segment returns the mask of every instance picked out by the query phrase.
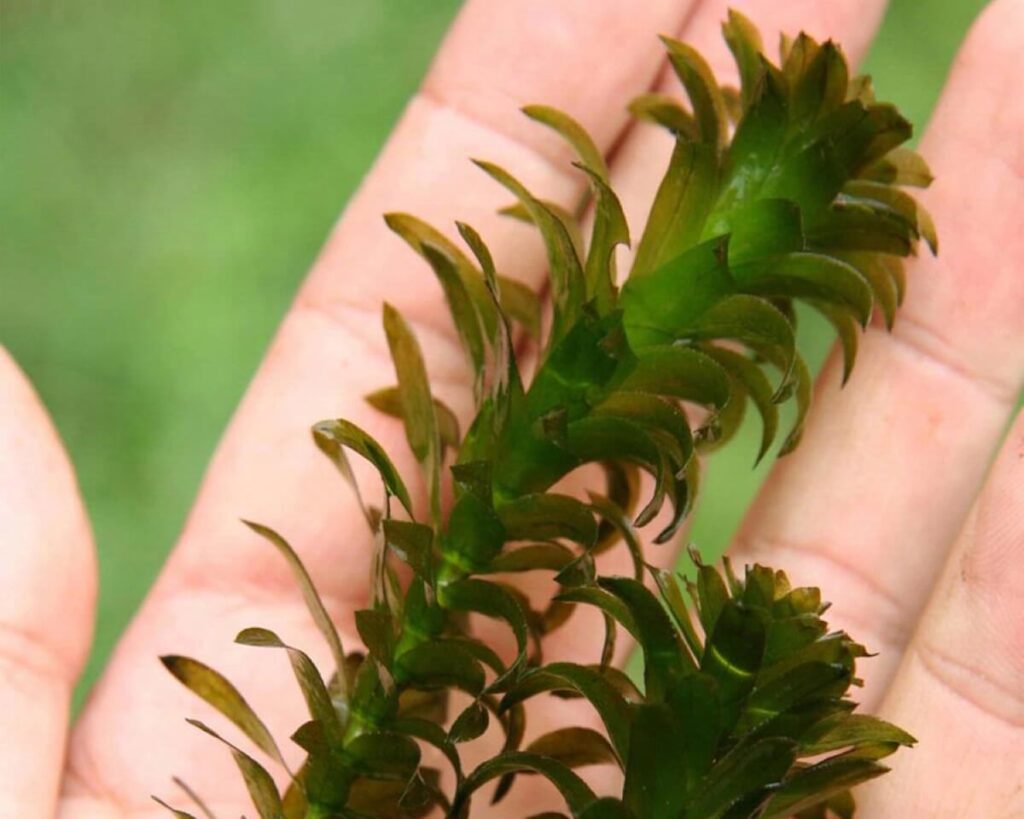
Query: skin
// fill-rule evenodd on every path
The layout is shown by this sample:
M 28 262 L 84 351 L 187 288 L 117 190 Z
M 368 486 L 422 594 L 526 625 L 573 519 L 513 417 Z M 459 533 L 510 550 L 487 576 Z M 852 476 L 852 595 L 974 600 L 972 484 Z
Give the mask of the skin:
M 398 424 L 374 414 L 360 398 L 393 378 L 378 320 L 383 299 L 393 302 L 417 328 L 439 396 L 467 418 L 470 380 L 434 280 L 380 221 L 380 213 L 400 208 L 447 227 L 457 218 L 478 225 L 505 272 L 537 285 L 544 271 L 539 243 L 524 229 L 492 215 L 506 198 L 464 158 L 484 156 L 513 170 L 540 195 L 569 203 L 583 182 L 567 171 L 567 154 L 550 133 L 509 114 L 522 103 L 540 101 L 563 108 L 582 121 L 612 157 L 615 177 L 636 234 L 667 149 L 648 127 L 628 129 L 621 102 L 665 77 L 654 35 L 669 31 L 701 48 L 723 79 L 733 73 L 717 31 L 727 4 L 713 0 L 650 0 L 642 4 L 597 0 L 470 0 L 454 25 L 426 81 L 339 222 L 283 323 L 214 456 L 179 542 L 76 725 L 68 729 L 68 698 L 90 647 L 96 558 L 71 469 L 44 409 L 10 357 L 0 354 L 0 679 L 0 816 L 75 819 L 140 819 L 167 815 L 147 798 L 153 792 L 183 803 L 168 779 L 181 775 L 224 817 L 250 810 L 229 758 L 181 720 L 186 714 L 225 726 L 159 666 L 157 654 L 184 652 L 215 665 L 235 681 L 280 738 L 301 722 L 302 703 L 286 665 L 230 643 L 241 627 L 266 624 L 324 661 L 325 653 L 283 562 L 236 520 L 259 519 L 287 535 L 311 570 L 348 645 L 356 645 L 351 612 L 365 604 L 369 544 L 355 506 L 307 438 L 311 421 L 346 416 L 378 436 L 407 476 L 415 473 Z M 895 772 L 860 792 L 861 816 L 1012 817 L 1024 810 L 1024 459 L 1024 417 L 1003 435 L 1024 381 L 1024 231 L 1024 104 L 1017 77 L 1024 26 L 1023 0 L 996 0 L 968 36 L 922 146 L 939 181 L 922 197 L 942 231 L 943 253 L 911 264 L 909 297 L 893 334 L 869 329 L 851 385 L 840 393 L 835 360 L 824 370 L 804 444 L 779 463 L 743 525 L 732 554 L 786 568 L 795 581 L 820 585 L 835 603 L 830 619 L 882 654 L 864 665 L 864 706 L 909 729 L 922 744 L 895 757 Z M 882 0 L 732 0 L 773 42 L 779 29 L 836 37 L 854 60 L 864 53 L 883 10 Z M 523 787 L 493 815 L 521 816 L 558 806 L 549 789 Z M 593 654 L 583 617 L 558 632 L 554 652 L 569 658 Z M 531 731 L 566 723 L 562 716 L 541 713 Z

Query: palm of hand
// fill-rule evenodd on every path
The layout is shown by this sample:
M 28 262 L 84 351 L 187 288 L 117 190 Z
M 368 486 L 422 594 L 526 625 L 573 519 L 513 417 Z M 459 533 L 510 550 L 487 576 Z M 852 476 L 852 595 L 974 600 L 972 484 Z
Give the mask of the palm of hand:
M 544 134 L 507 122 L 514 103 L 541 100 L 570 110 L 607 149 L 625 126 L 620 101 L 660 76 L 653 33 L 674 30 L 710 55 L 721 77 L 729 73 L 715 30 L 725 10 L 721 3 L 674 0 L 645 4 L 643 11 L 603 2 L 536 7 L 471 2 L 463 12 L 429 77 L 315 266 L 219 449 L 181 540 L 70 738 L 67 771 L 63 770 L 68 692 L 87 652 L 94 572 L 87 525 L 69 470 L 39 404 L 8 359 L 0 367 L 0 497 L 4 497 L 0 663 L 8 682 L 0 693 L 8 741 L 0 751 L 0 815 L 98 819 L 163 815 L 146 797 L 181 775 L 226 816 L 246 803 L 229 758 L 217 753 L 181 720 L 198 707 L 158 666 L 157 654 L 184 652 L 215 663 L 237 683 L 280 736 L 299 723 L 300 700 L 285 665 L 255 680 L 246 650 L 226 647 L 242 627 L 267 623 L 294 645 L 320 645 L 284 567 L 236 522 L 239 515 L 267 521 L 299 545 L 344 635 L 355 635 L 350 612 L 365 604 L 369 549 L 358 516 L 304 436 L 311 419 L 351 416 L 397 453 L 404 451 L 398 426 L 370 414 L 360 400 L 390 373 L 376 321 L 384 296 L 417 322 L 441 396 L 453 407 L 467 409 L 467 377 L 445 321 L 440 295 L 398 244 L 382 236 L 379 213 L 401 207 L 444 225 L 456 217 L 480 224 L 508 273 L 535 284 L 544 265 L 518 228 L 495 222 L 491 213 L 503 201 L 464 158 L 485 155 L 524 172 L 533 188 L 556 200 L 571 200 L 578 182 L 563 173 L 564 158 Z M 1002 0 L 983 19 L 965 47 L 924 148 L 940 180 L 925 200 L 946 232 L 942 258 L 915 263 L 907 306 L 893 336 L 869 330 L 852 388 L 840 395 L 831 363 L 801 450 L 778 465 L 733 546 L 734 557 L 778 563 L 799 580 L 805 575 L 837 602 L 832 616 L 883 654 L 867 666 L 866 706 L 909 728 L 923 743 L 897 761 L 899 772 L 864 791 L 866 815 L 1014 815 L 1024 768 L 1011 750 L 1021 742 L 1024 610 L 1014 596 L 1024 579 L 1011 551 L 1024 543 L 1024 426 L 1018 421 L 979 498 L 979 488 L 1024 377 L 1024 279 L 1010 265 L 1024 250 L 1016 225 L 1024 209 L 1020 146 L 1024 109 L 1010 87 L 1015 45 L 1024 31 L 1024 3 Z M 738 4 L 767 31 L 805 29 L 844 41 L 853 58 L 864 51 L 882 3 L 847 2 L 779 11 L 767 0 Z M 613 171 L 634 225 L 661 168 L 650 133 L 636 128 L 617 149 Z M 546 808 L 549 794 L 523 789 L 501 805 L 501 815 L 523 815 Z M 572 658 L 593 647 L 578 645 L 583 618 L 557 634 L 552 651 Z M 973 752 L 986 754 L 986 770 L 969 778 L 958 759 Z M 574 52 L 566 58 L 550 41 L 573 31 Z M 853 428 L 859 443 L 851 453 L 847 433 Z

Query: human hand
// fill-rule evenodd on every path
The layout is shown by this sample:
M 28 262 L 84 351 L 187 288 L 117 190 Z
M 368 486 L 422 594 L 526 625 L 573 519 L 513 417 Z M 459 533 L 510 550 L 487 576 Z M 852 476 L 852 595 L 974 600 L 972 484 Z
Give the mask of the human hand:
M 430 76 L 340 223 L 285 321 L 216 455 L 181 540 L 71 736 L 63 770 L 68 694 L 88 648 L 93 572 L 88 530 L 67 466 L 40 407 L 9 361 L 0 366 L 0 497 L 4 498 L 0 660 L 4 747 L 0 753 L 0 816 L 46 817 L 58 810 L 66 819 L 124 819 L 165 815 L 147 796 L 166 792 L 172 774 L 191 782 L 219 815 L 236 815 L 245 802 L 232 762 L 181 721 L 202 707 L 155 662 L 160 653 L 186 653 L 214 663 L 236 682 L 279 736 L 298 725 L 301 701 L 285 664 L 274 674 L 230 641 L 242 627 L 265 623 L 303 648 L 320 644 L 285 567 L 236 520 L 255 517 L 286 534 L 301 551 L 346 639 L 355 640 L 351 612 L 365 604 L 370 546 L 358 513 L 306 437 L 310 422 L 323 417 L 352 417 L 397 454 L 405 451 L 400 426 L 369 411 L 360 397 L 392 380 L 377 316 L 385 297 L 416 323 L 437 390 L 449 405 L 469 412 L 468 380 L 436 286 L 414 258 L 382 227 L 380 213 L 402 208 L 443 226 L 457 218 L 479 225 L 506 272 L 536 285 L 545 270 L 539 247 L 524 229 L 492 216 L 503 194 L 465 160 L 469 155 L 496 159 L 550 199 L 572 202 L 583 182 L 567 173 L 567 156 L 545 132 L 510 115 L 518 104 L 539 100 L 572 112 L 608 150 L 627 126 L 622 101 L 653 83 L 661 68 L 654 33 L 670 30 L 704 50 L 723 79 L 731 70 L 717 33 L 725 3 L 671 0 L 643 4 L 584 0 L 558 3 L 469 3 Z M 778 465 L 742 531 L 734 556 L 780 565 L 837 601 L 831 617 L 883 655 L 865 664 L 867 705 L 919 736 L 922 745 L 895 758 L 899 772 L 864 791 L 862 815 L 995 816 L 1019 813 L 1024 765 L 1012 751 L 1021 743 L 1024 607 L 1014 597 L 1024 579 L 1012 551 L 1024 542 L 1024 424 L 1018 422 L 981 498 L 970 511 L 1024 376 L 1024 278 L 1011 265 L 1024 254 L 1017 223 L 1024 212 L 1021 141 L 1024 111 L 1014 85 L 1017 47 L 1024 34 L 1024 2 L 1001 0 L 970 38 L 923 149 L 939 180 L 923 198 L 943 230 L 943 256 L 914 263 L 908 299 L 893 335 L 869 330 L 850 388 L 839 393 L 835 365 L 828 367 L 801 449 Z M 853 58 L 863 53 L 883 6 L 878 0 L 791 3 L 751 0 L 736 5 L 764 28 L 836 36 Z M 663 163 L 664 138 L 642 127 L 629 132 L 615 153 L 613 173 L 635 230 Z M 542 809 L 540 787 L 514 791 L 499 813 L 518 816 Z M 581 617 L 555 635 L 554 653 L 581 655 Z M 961 762 L 984 753 L 985 770 Z

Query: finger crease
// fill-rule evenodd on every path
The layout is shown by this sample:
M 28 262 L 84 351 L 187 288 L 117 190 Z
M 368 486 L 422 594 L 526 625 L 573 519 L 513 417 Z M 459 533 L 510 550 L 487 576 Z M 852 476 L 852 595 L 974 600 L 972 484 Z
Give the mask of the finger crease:
M 945 340 L 940 337 L 933 329 L 907 312 L 903 312 L 890 337 L 912 353 L 928 360 L 956 378 L 965 382 L 1002 406 L 1012 406 L 1016 399 L 1017 388 L 1005 380 L 985 372 L 961 359 Z
M 578 178 L 569 171 L 572 156 L 567 147 L 560 150 L 547 150 L 527 142 L 512 133 L 481 117 L 471 109 L 460 105 L 448 99 L 443 92 L 434 87 L 428 79 L 413 97 L 413 101 L 421 101 L 441 113 L 447 113 L 477 128 L 485 131 L 488 135 L 515 146 L 543 162 L 559 176 L 574 183 L 575 187 L 582 188 L 582 178 Z M 522 103 L 512 100 L 510 106 L 517 110 Z
M 923 640 L 914 647 L 915 655 L 928 675 L 959 699 L 968 703 L 989 716 L 1016 729 L 1024 729 L 1024 689 L 1006 683 L 981 667 L 968 663 L 946 651 L 930 640 Z
M 68 665 L 52 647 L 42 638 L 23 626 L 7 622 L 0 622 L 0 677 L 7 683 L 28 691 L 41 682 L 53 681 L 69 686 L 72 675 Z
M 371 305 L 345 300 L 335 300 L 327 304 L 300 294 L 292 309 L 292 315 L 310 315 L 323 320 L 344 336 L 346 341 L 356 341 L 377 360 L 373 363 L 391 363 L 391 354 L 385 336 L 377 320 L 381 308 L 380 304 Z M 420 320 L 409 320 L 423 349 L 434 350 L 441 344 L 464 361 L 462 347 L 450 333 L 442 331 Z M 458 368 L 460 372 L 454 372 L 456 368 L 447 366 L 442 371 L 429 373 L 432 385 L 459 387 L 467 387 L 470 382 L 468 368 Z

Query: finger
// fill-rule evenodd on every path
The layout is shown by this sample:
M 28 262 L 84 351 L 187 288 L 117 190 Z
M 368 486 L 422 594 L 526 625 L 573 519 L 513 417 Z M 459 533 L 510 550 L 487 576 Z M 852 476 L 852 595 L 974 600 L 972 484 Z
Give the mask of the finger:
M 1024 815 L 1024 690 L 1024 492 L 1024 417 L 1021 413 L 953 551 L 881 709 L 882 715 L 917 736 L 918 746 L 895 757 L 893 774 L 871 784 L 859 800 L 865 816 L 1008 817 Z
M 863 59 L 885 10 L 887 0 L 866 0 L 862 3 L 809 0 L 770 4 L 761 0 L 712 0 L 702 4 L 691 20 L 682 39 L 698 44 L 720 84 L 738 86 L 738 73 L 734 61 L 719 31 L 731 8 L 750 18 L 759 29 L 767 51 L 772 55 L 782 32 L 791 36 L 803 30 L 818 40 L 835 39 L 854 66 Z M 613 168 L 613 178 L 634 237 L 640 237 L 655 192 L 669 160 L 673 144 L 660 126 L 641 123 L 636 125 L 618 150 Z M 674 72 L 666 69 L 660 80 L 658 90 L 680 98 L 686 97 Z
M 0 774 L 0 816 L 45 818 L 54 816 L 67 732 L 71 692 L 88 653 L 92 632 L 96 579 L 91 537 L 71 468 L 41 403 L 7 353 L 0 349 L 0 589 Z
M 938 179 L 923 198 L 941 228 L 943 248 L 938 259 L 923 258 L 911 265 L 908 300 L 892 334 L 869 329 L 850 385 L 839 391 L 840 364 L 833 358 L 822 377 L 803 443 L 796 453 L 779 462 L 749 514 L 734 548 L 738 559 L 784 566 L 796 580 L 819 586 L 834 604 L 831 620 L 882 653 L 866 667 L 868 701 L 881 694 L 972 501 L 1022 384 L 1024 363 L 1024 279 L 1018 270 L 1024 247 L 1019 221 L 1024 211 L 1022 132 L 1024 125 L 1024 102 L 1015 87 L 1020 38 L 1024 32 L 1024 2 L 1003 0 L 988 10 L 966 40 L 922 148 Z
M 471 383 L 444 312 L 442 294 L 422 263 L 385 229 L 380 214 L 405 209 L 446 229 L 458 218 L 480 225 L 504 271 L 536 283 L 543 268 L 538 241 L 525 228 L 500 224 L 491 214 L 506 201 L 499 188 L 471 165 L 466 157 L 484 156 L 509 167 L 540 195 L 567 202 L 579 192 L 582 181 L 566 172 L 568 157 L 544 128 L 522 129 L 515 108 L 536 99 L 564 107 L 587 126 L 606 149 L 626 121 L 622 101 L 629 89 L 648 86 L 661 61 L 655 33 L 675 29 L 689 6 L 684 0 L 664 0 L 630 8 L 613 0 L 509 3 L 477 0 L 464 8 L 420 94 L 412 101 L 366 182 L 350 203 L 279 332 L 214 459 L 196 507 L 160 582 L 121 644 L 77 730 L 70 761 L 76 776 L 71 788 L 80 805 L 101 797 L 132 807 L 163 787 L 171 773 L 185 774 L 184 760 L 205 760 L 190 776 L 197 789 L 212 800 L 236 790 L 237 775 L 207 763 L 209 747 L 181 725 L 181 716 L 196 713 L 196 705 L 154 661 L 160 652 L 188 653 L 218 666 L 242 687 L 258 709 L 283 733 L 298 724 L 294 682 L 257 664 L 249 651 L 225 649 L 240 628 L 262 622 L 303 647 L 318 644 L 302 627 L 306 620 L 284 563 L 236 521 L 243 516 L 274 526 L 296 544 L 344 630 L 351 634 L 351 609 L 364 606 L 371 548 L 354 501 L 309 441 L 308 428 L 319 418 L 350 417 L 380 439 L 408 479 L 417 472 L 398 425 L 364 409 L 362 395 L 395 381 L 380 327 L 380 304 L 386 297 L 414 322 L 441 397 L 465 411 Z

